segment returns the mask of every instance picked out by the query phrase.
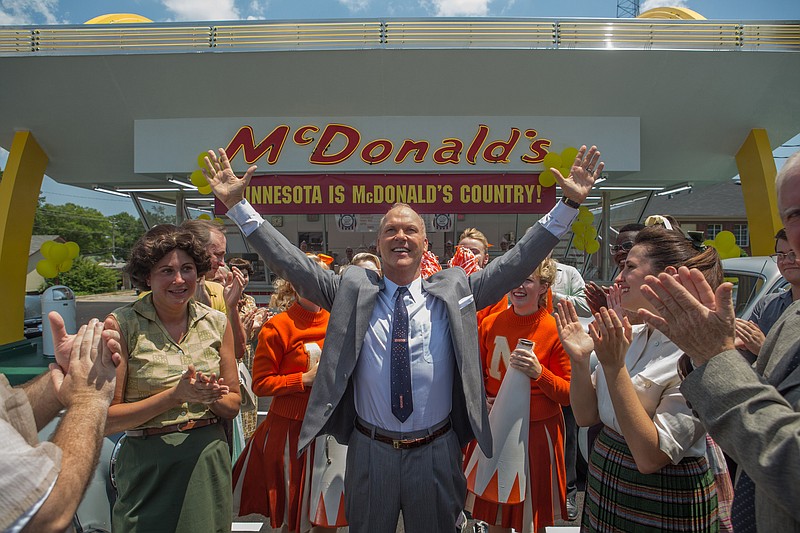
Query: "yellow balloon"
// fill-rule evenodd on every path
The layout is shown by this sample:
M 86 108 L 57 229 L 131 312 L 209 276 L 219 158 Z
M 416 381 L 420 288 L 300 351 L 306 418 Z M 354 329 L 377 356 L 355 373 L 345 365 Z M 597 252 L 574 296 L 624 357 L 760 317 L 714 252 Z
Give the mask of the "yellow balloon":
M 595 239 L 597 236 L 597 231 L 595 227 L 591 226 L 587 226 L 584 236 L 587 241 L 590 239 Z
M 198 169 L 194 171 L 190 174 L 190 180 L 193 185 L 199 188 L 208 186 L 208 183 L 202 171 Z
M 70 241 L 66 243 L 68 251 L 68 256 L 67 254 L 68 259 L 74 259 L 78 256 L 80 252 L 80 248 L 78 244 L 74 241 Z
M 200 187 L 199 186 L 198 191 L 200 194 L 207 195 L 211 194 L 212 190 L 210 186 L 206 185 L 207 186 Z
M 223 219 L 219 217 L 215 217 L 213 220 L 214 223 L 220 225 L 224 225 L 224 221 Z
M 208 152 L 205 151 L 200 153 L 197 157 L 197 163 L 198 167 L 203 168 L 207 167 L 206 166 L 205 161 L 205 157 L 208 157 Z
M 549 170 L 545 170 L 539 174 L 539 184 L 543 187 L 550 187 L 556 185 L 556 180 L 554 174 Z
M 576 236 L 584 236 L 587 229 L 587 227 L 585 224 L 578 220 L 577 220 L 572 224 L 571 228 L 573 232 Z
M 577 219 L 587 225 L 591 225 L 594 221 L 594 216 L 588 208 L 584 206 L 579 207 L 579 211 Z
M 57 265 L 48 259 L 37 261 L 36 270 L 41 276 L 45 278 L 55 278 L 58 274 L 58 270 Z
M 49 259 L 53 261 L 56 265 L 68 258 L 69 250 L 65 244 L 56 242 L 51 246 L 49 251 L 50 255 Z
M 46 241 L 41 244 L 40 250 L 42 254 L 45 258 L 49 258 L 49 254 L 53 244 L 55 244 L 55 241 L 49 240 L 51 241 Z
M 198 216 L 198 219 L 207 220 L 211 221 L 211 217 L 207 213 L 203 213 Z
M 600 244 L 597 240 L 593 239 L 586 242 L 585 249 L 588 254 L 592 254 L 596 253 L 599 249 L 600 248 Z
M 568 165 L 572 165 L 578 153 L 578 149 L 574 147 L 566 147 L 561 153 L 561 159 L 563 164 Z
M 703 243 L 706 247 L 707 246 L 715 247 L 715 244 L 713 240 L 707 240 L 709 239 L 705 240 L 704 239 Z
M 546 155 L 543 160 L 543 164 L 545 169 L 554 168 L 560 168 L 562 165 L 562 159 L 560 155 L 556 153 L 551 152 Z
M 70 259 L 65 259 L 65 260 L 61 262 L 58 266 L 59 273 L 60 272 L 65 272 L 71 269 L 73 265 L 73 261 Z
M 736 245 L 734 233 L 726 230 L 717 234 L 715 238 L 715 243 L 718 250 L 724 250 Z
M 583 236 L 577 235 L 573 238 L 572 246 L 578 250 L 585 250 L 585 248 L 586 242 Z

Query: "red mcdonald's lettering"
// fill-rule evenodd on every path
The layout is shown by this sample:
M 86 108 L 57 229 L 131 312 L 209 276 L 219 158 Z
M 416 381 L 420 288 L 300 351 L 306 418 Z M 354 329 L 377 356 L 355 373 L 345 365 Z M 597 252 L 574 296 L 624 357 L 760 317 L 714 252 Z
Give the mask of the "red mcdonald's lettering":
M 390 140 L 384 139 L 377 139 L 365 145 L 361 152 L 361 159 L 368 164 L 378 164 L 390 157 L 393 149 L 393 145 Z M 378 153 L 374 155 L 375 150 L 378 149 Z
M 463 142 L 456 138 L 448 138 L 443 140 L 442 146 L 433 153 L 433 161 L 438 164 L 458 164 L 460 152 L 463 150 Z
M 526 137 L 532 140 L 528 150 L 534 155 L 523 154 L 520 158 L 524 163 L 533 164 L 541 163 L 548 152 L 547 148 L 551 145 L 551 141 L 547 139 L 536 139 L 537 135 L 537 130 L 530 129 L 525 132 Z
M 268 164 L 273 165 L 278 161 L 281 151 L 290 130 L 289 126 L 285 125 L 279 125 L 271 132 L 256 146 L 253 130 L 251 126 L 244 126 L 238 130 L 226 148 L 227 157 L 232 160 L 239 150 L 243 150 L 244 157 L 247 164 L 253 164 L 266 153 L 269 152 L 267 160 Z
M 308 132 L 315 133 L 319 131 L 319 128 L 313 125 L 305 125 L 307 126 L 302 126 L 296 130 L 293 136 L 293 141 L 298 145 L 306 145 L 313 142 L 313 138 L 308 138 L 304 135 Z
M 519 128 L 512 128 L 508 141 L 495 141 L 487 145 L 483 152 L 483 157 L 487 162 L 494 163 L 509 163 L 509 157 L 519 139 L 521 134 Z M 499 152 L 495 153 L 497 148 L 501 148 Z
M 358 147 L 361 137 L 359 132 L 353 127 L 341 124 L 328 124 L 325 128 L 314 150 L 309 158 L 309 162 L 313 164 L 328 165 L 341 163 L 348 159 L 355 151 Z M 346 140 L 345 144 L 338 152 L 331 154 L 325 154 L 337 135 L 342 135 Z
M 487 137 L 490 129 L 485 125 L 481 124 L 467 151 L 466 157 L 467 163 L 474 165 L 476 162 L 476 157 L 483 143 Z
M 405 139 L 394 159 L 395 163 L 399 164 L 404 162 L 405 158 L 409 155 L 411 151 L 414 151 L 414 163 L 423 163 L 429 147 L 429 142 L 424 140 L 420 141 L 414 141 L 409 139 Z

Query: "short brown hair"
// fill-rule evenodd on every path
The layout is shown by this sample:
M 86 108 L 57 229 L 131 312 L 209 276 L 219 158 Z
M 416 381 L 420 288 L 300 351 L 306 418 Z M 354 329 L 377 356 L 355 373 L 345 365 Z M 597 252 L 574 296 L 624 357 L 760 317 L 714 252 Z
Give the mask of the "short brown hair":
M 161 224 L 153 227 L 141 237 L 132 247 L 125 270 L 129 275 L 134 286 L 142 290 L 150 290 L 147 280 L 153 267 L 169 253 L 176 249 L 184 250 L 194 261 L 199 279 L 210 269 L 211 261 L 207 248 L 203 246 L 196 234 L 183 228 L 170 224 Z
M 254 270 L 250 261 L 246 259 L 239 257 L 234 257 L 227 261 L 230 266 L 238 268 L 241 271 L 247 271 L 248 275 L 252 275 Z
M 192 219 L 183 222 L 180 227 L 191 232 L 197 236 L 204 247 L 207 247 L 211 245 L 211 233 L 217 233 L 225 237 L 225 232 L 222 227 L 214 223 L 201 219 Z

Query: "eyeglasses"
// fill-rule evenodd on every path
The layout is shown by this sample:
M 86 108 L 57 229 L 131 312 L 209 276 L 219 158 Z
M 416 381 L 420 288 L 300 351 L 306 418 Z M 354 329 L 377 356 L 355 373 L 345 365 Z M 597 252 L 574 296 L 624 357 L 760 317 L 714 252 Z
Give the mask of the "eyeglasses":
M 628 252 L 631 250 L 634 245 L 634 241 L 627 241 L 618 246 L 617 244 L 609 245 L 612 254 L 616 254 L 621 251 Z
M 778 252 L 774 254 L 770 255 L 770 256 L 776 263 L 788 261 L 788 262 L 792 263 L 796 262 L 797 258 L 797 254 L 793 250 L 786 253 Z

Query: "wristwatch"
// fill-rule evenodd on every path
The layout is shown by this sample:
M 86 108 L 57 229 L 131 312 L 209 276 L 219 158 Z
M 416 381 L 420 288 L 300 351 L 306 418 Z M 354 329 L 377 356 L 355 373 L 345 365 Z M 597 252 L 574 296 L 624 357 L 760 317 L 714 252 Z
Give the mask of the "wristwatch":
M 568 206 L 569 206 L 576 209 L 580 208 L 580 203 L 574 201 L 565 196 L 562 196 L 561 201 Z

